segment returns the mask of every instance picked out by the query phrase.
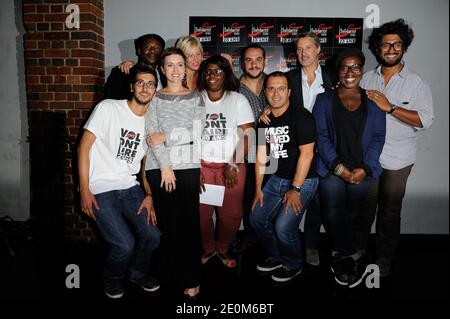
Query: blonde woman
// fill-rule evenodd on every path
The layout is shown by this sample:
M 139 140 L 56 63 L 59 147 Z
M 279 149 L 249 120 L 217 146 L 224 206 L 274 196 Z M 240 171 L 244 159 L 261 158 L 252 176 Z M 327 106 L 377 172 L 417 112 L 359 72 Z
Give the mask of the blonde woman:
M 201 43 L 197 37 L 189 36 L 181 36 L 176 42 L 175 46 L 183 51 L 183 52 L 186 57 L 186 80 L 185 85 L 191 90 L 197 89 L 197 84 L 200 65 L 203 59 L 203 49 Z

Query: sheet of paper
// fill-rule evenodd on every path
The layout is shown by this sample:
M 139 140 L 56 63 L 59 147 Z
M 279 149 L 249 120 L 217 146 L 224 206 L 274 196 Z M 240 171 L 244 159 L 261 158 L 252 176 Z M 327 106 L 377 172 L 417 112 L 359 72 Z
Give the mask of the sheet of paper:
M 223 186 L 208 184 L 204 184 L 206 189 L 206 191 L 201 194 L 200 195 L 200 203 L 205 204 L 222 207 L 223 203 L 224 195 L 225 191 L 225 187 Z

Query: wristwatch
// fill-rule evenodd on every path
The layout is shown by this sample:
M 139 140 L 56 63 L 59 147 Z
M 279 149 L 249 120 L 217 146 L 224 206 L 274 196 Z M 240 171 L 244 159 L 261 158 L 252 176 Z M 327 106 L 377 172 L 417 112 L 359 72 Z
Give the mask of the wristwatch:
M 391 105 L 391 109 L 386 113 L 391 114 L 398 108 L 398 106 L 391 104 L 390 107 Z
M 294 185 L 291 185 L 290 188 L 290 190 L 292 190 L 296 192 L 300 193 L 301 189 L 302 188 Z

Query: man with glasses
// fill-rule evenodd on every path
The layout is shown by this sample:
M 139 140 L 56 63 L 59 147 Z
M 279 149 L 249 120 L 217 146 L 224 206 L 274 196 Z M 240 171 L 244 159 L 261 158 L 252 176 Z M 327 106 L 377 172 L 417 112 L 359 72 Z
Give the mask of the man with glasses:
M 388 276 L 394 259 L 400 236 L 400 218 L 402 202 L 405 192 L 407 181 L 416 158 L 417 140 L 417 131 L 429 128 L 434 120 L 431 90 L 428 84 L 423 80 L 403 62 L 403 56 L 412 42 L 414 36 L 413 31 L 402 18 L 385 24 L 373 30 L 369 38 L 369 48 L 376 57 L 380 64 L 376 69 L 366 72 L 361 82 L 361 86 L 367 90 L 368 98 L 387 114 L 386 119 L 387 123 L 386 141 L 380 159 L 383 171 L 378 181 L 374 183 L 370 189 L 362 218 L 362 231 L 360 235 L 361 249 L 366 249 L 371 226 L 376 214 L 377 218 L 376 229 L 376 263 L 380 268 L 380 276 Z
M 114 299 L 121 298 L 123 294 L 122 281 L 125 276 L 146 291 L 152 292 L 159 289 L 159 283 L 149 275 L 151 257 L 154 250 L 159 244 L 160 233 L 157 227 L 151 194 L 144 195 L 134 175 L 139 173 L 142 159 L 146 153 L 147 146 L 145 140 L 145 124 L 144 115 L 156 91 L 157 83 L 156 72 L 152 69 L 141 66 L 135 69 L 131 86 L 132 100 L 104 100 L 97 105 L 84 127 L 84 132 L 78 148 L 78 167 L 79 171 L 81 208 L 84 213 L 94 221 L 105 241 L 111 246 L 104 271 L 104 289 L 107 296 Z M 134 236 L 129 224 L 133 227 L 137 238 L 136 245 Z
M 104 99 L 131 99 L 132 95 L 129 89 L 131 82 L 131 75 L 138 66 L 147 66 L 157 71 L 158 79 L 160 79 L 158 83 L 165 84 L 160 81 L 164 80 L 160 75 L 158 68 L 161 54 L 165 46 L 165 41 L 158 34 L 145 34 L 134 40 L 135 48 L 135 52 L 138 57 L 138 62 L 130 70 L 125 72 L 121 71 L 120 67 L 116 67 L 112 69 L 105 85 L 105 90 Z M 161 84 L 158 89 L 162 87 Z
M 319 178 L 308 178 L 308 173 L 314 154 L 314 146 L 316 139 L 316 131 L 314 119 L 307 110 L 290 104 L 289 97 L 291 92 L 286 74 L 277 71 L 268 75 L 265 80 L 265 94 L 271 109 L 270 124 L 258 123 L 258 142 L 256 168 L 256 188 L 250 221 L 266 251 L 266 260 L 257 264 L 257 269 L 262 272 L 271 273 L 272 280 L 279 282 L 286 282 L 293 279 L 302 272 L 303 262 L 298 230 L 303 213 L 316 192 Z M 271 174 L 264 186 L 262 186 L 264 175 Z M 265 166 L 269 155 L 269 167 Z M 269 172 L 270 168 L 275 168 L 275 172 Z

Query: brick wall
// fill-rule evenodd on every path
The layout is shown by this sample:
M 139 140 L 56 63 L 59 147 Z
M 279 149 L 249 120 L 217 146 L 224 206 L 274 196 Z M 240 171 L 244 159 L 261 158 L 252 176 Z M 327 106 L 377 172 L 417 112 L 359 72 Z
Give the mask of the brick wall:
M 51 1 L 39 0 L 23 0 L 23 21 L 26 32 L 24 39 L 27 99 L 28 111 L 39 111 L 62 112 L 67 116 L 65 125 L 66 135 L 64 189 L 64 207 L 65 237 L 72 240 L 91 240 L 93 236 L 87 218 L 80 213 L 76 188 L 76 173 L 75 169 L 76 161 L 74 152 L 81 128 L 91 108 L 102 98 L 104 81 L 104 25 L 103 0 L 55 0 Z M 65 22 L 69 14 L 65 12 L 67 7 L 71 3 L 78 5 L 80 16 L 80 23 L 79 28 L 68 28 Z

